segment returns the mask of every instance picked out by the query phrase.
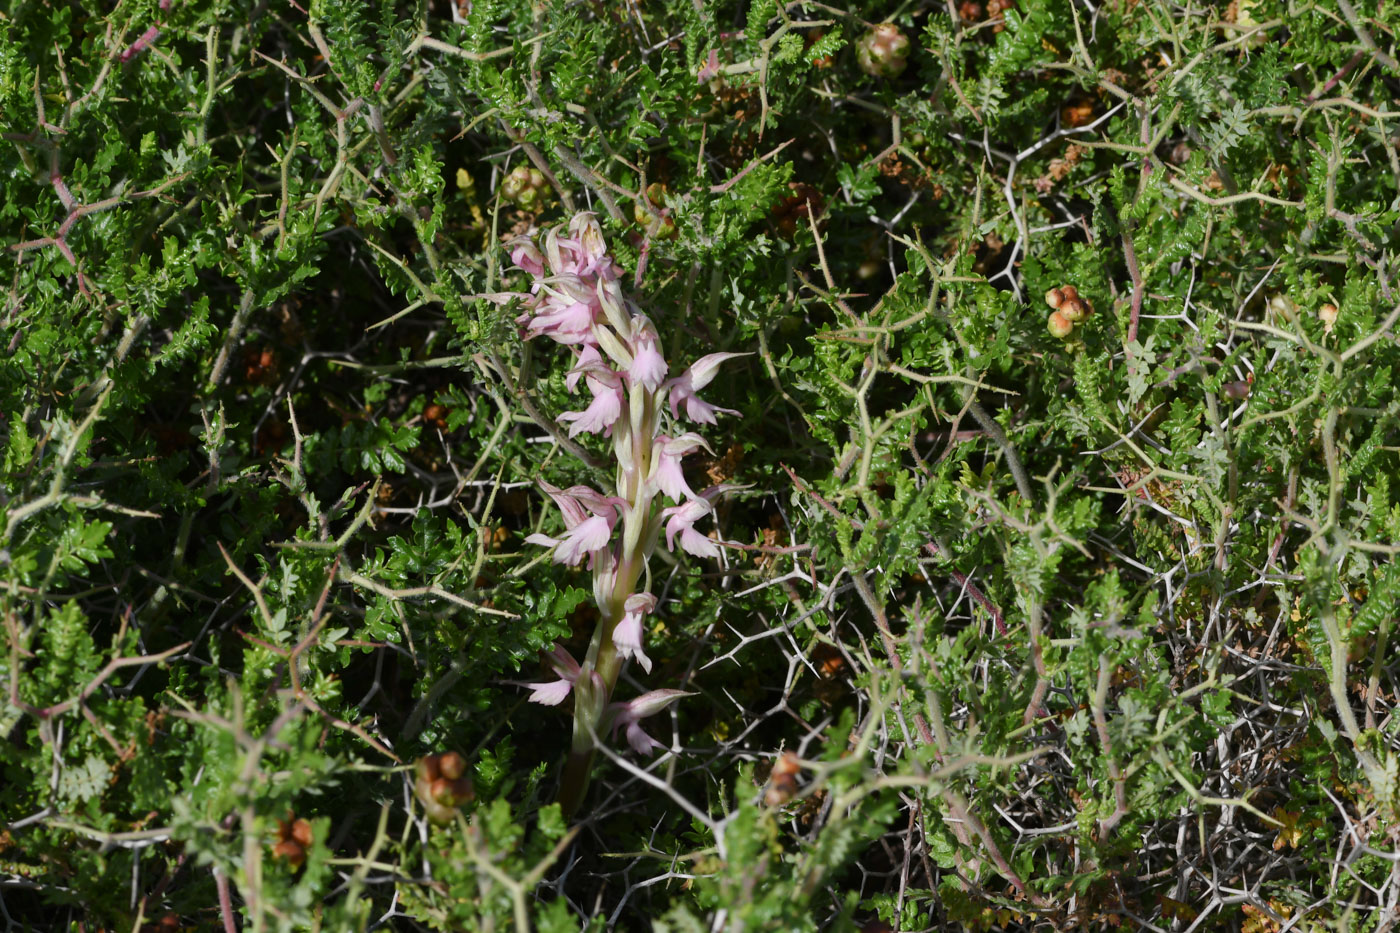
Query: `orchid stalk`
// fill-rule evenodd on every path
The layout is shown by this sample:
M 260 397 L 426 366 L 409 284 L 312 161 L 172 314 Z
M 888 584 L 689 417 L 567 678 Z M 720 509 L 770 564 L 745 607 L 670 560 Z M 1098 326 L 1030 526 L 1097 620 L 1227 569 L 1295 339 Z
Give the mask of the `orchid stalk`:
M 525 540 L 552 548 L 555 562 L 590 567 L 600 618 L 585 659 L 580 663 L 558 644 L 547 658 L 558 680 L 528 685 L 531 701 L 555 706 L 574 696 L 573 737 L 559 799 L 566 816 L 575 812 L 586 792 L 598 738 L 622 728 L 630 746 L 640 755 L 661 747 L 638 724 L 688 694 L 674 689 L 656 689 L 626 702 L 613 702 L 612 695 L 624 663 L 631 658 L 650 674 L 652 663 L 644 651 L 645 619 L 658 605 L 649 588 L 648 561 L 664 534 L 666 546 L 700 557 L 717 557 L 722 545 L 693 527 L 711 513 L 722 486 L 695 493 L 685 480 L 681 459 L 698 448 L 713 452 L 701 435 L 684 429 L 684 421 L 714 425 L 718 415 L 736 413 L 707 403 L 698 396 L 726 360 L 748 354 L 716 353 L 702 357 L 673 377 L 653 323 L 621 289 L 620 268 L 609 253 L 599 225 L 591 214 L 579 213 L 566 229 L 551 228 L 542 240 L 524 236 L 509 243 L 512 262 L 534 280 L 524 299 L 525 312 L 517 319 L 525 339 L 544 337 L 571 348 L 574 360 L 565 382 L 571 392 L 586 392 L 588 404 L 558 416 L 572 438 L 586 432 L 608 438 L 616 465 L 613 489 L 602 492 L 582 484 L 564 488 L 540 484 L 561 511 L 565 529 L 558 538 L 534 533 Z

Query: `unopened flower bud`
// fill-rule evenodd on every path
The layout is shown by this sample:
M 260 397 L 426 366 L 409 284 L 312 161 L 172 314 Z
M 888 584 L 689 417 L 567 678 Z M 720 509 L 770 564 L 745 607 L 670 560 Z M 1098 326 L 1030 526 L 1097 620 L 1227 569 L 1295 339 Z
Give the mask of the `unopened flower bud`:
M 1045 303 L 1053 309 L 1058 309 L 1064 301 L 1064 295 L 1061 289 L 1057 288 L 1052 288 L 1045 294 Z
M 1076 300 L 1079 296 L 1076 286 L 1070 284 L 1066 284 L 1061 286 L 1060 290 L 1064 300 L 1069 301 Z
M 1050 314 L 1047 321 L 1047 327 L 1051 335 L 1059 339 L 1065 339 L 1070 335 L 1073 329 L 1073 323 L 1062 312 L 1057 310 Z
M 1085 302 L 1081 298 L 1066 299 L 1058 309 L 1059 313 L 1072 323 L 1077 323 L 1083 320 L 1087 317 L 1087 307 Z

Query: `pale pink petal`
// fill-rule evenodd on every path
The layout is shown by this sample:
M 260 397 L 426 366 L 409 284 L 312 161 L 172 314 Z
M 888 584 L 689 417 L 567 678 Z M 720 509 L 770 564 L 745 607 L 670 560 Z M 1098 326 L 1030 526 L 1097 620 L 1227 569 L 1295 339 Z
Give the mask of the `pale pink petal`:
M 628 370 L 628 378 L 633 385 L 642 385 L 649 389 L 654 390 L 662 384 L 668 371 L 668 366 L 660 351 L 659 342 L 654 327 L 648 318 L 639 314 L 633 318 L 634 328 L 632 342 L 633 361 Z
M 652 663 L 643 650 L 642 643 L 643 631 L 641 615 L 628 613 L 618 623 L 613 632 L 613 640 L 621 658 L 635 658 L 647 673 L 651 671 Z
M 707 355 L 693 362 L 686 372 L 690 389 L 695 390 L 702 389 L 712 381 L 717 372 L 719 365 L 727 360 L 752 355 L 748 353 L 730 353 L 722 352 Z
M 566 385 L 570 392 L 575 391 L 578 383 L 585 373 L 591 369 L 595 364 L 602 365 L 603 361 L 601 355 L 596 347 L 592 345 L 585 345 L 579 351 L 575 366 L 570 370 L 565 379 Z
M 691 420 L 698 423 L 716 424 L 716 414 L 720 413 L 737 415 L 738 411 L 718 407 L 705 402 L 692 393 L 684 398 L 687 416 Z M 675 404 L 673 399 L 673 409 Z
M 619 717 L 625 721 L 634 721 L 652 716 L 662 711 L 680 699 L 694 694 L 687 691 L 667 688 L 650 691 L 622 704 L 617 704 L 623 709 Z
M 679 459 L 662 453 L 653 471 L 652 480 L 653 486 L 669 496 L 673 502 L 681 502 L 687 499 L 694 499 L 695 495 L 686 482 Z
M 611 535 L 612 525 L 607 519 L 601 516 L 593 516 L 569 531 L 555 551 L 554 561 L 575 566 L 587 555 L 606 546 Z
M 654 342 L 644 342 L 637 345 L 632 366 L 628 372 L 629 380 L 634 384 L 641 385 L 653 390 L 662 384 L 668 371 L 667 363 Z
M 557 681 L 538 683 L 527 683 L 522 685 L 533 691 L 527 701 L 550 706 L 557 706 L 564 701 L 572 690 L 573 683 L 562 679 Z
M 581 502 L 577 489 L 584 489 L 588 487 L 572 487 L 568 490 L 562 490 L 542 480 L 540 485 L 559 507 L 567 529 L 571 529 L 586 519 L 587 515 Z
M 697 79 L 699 83 L 703 84 L 708 82 L 718 75 L 720 70 L 720 64 L 716 50 L 710 49 L 707 58 L 697 74 Z
M 532 240 L 527 237 L 521 237 L 509 243 L 511 260 L 515 266 L 536 277 L 542 276 L 544 271 L 544 256 Z
M 687 530 L 692 530 L 693 524 L 710 511 L 711 507 L 709 503 L 703 499 L 691 499 L 680 505 L 663 509 L 660 516 L 668 519 L 666 527 L 667 548 L 674 551 L 674 538 L 676 534 L 683 534 Z
M 649 756 L 655 749 L 665 749 L 664 745 L 654 739 L 645 732 L 638 723 L 634 722 L 626 727 L 626 737 L 631 747 L 640 755 Z
M 557 675 L 562 679 L 572 682 L 578 679 L 581 668 L 579 664 L 562 644 L 557 643 L 546 656 L 546 660 Z
M 711 539 L 697 531 L 693 527 L 687 526 L 681 530 L 681 547 L 686 551 L 698 557 L 713 558 L 719 556 L 721 552 L 717 544 Z
M 608 390 L 594 398 L 593 402 L 583 411 L 565 412 L 556 419 L 562 422 L 573 422 L 568 435 L 572 438 L 580 433 L 601 433 L 608 429 L 617 421 L 622 409 L 622 394 L 615 390 Z
M 629 596 L 624 604 L 624 615 L 615 628 L 613 634 L 614 643 L 622 657 L 635 657 L 648 674 L 651 670 L 651 661 L 642 651 L 643 618 L 655 608 L 656 599 L 652 594 L 644 593 Z

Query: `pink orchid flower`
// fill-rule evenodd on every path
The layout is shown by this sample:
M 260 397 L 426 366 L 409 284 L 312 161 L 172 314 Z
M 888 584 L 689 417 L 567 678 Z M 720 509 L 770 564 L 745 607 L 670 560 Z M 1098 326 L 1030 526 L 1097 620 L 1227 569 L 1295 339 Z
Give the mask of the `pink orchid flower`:
M 638 754 L 648 755 L 655 749 L 666 748 L 649 735 L 638 725 L 640 720 L 660 712 L 679 699 L 693 694 L 683 691 L 671 689 L 662 689 L 643 694 L 625 703 L 612 703 L 608 708 L 614 715 L 612 730 L 614 737 L 618 728 L 624 728 L 628 742 Z
M 533 307 L 517 319 L 516 323 L 524 326 L 526 339 L 542 336 L 547 336 L 563 345 L 594 342 L 593 326 L 601 311 L 595 292 L 575 276 L 562 276 L 540 282 L 541 290 Z
M 651 487 L 664 493 L 675 503 L 697 498 L 686 482 L 681 464 L 683 457 L 695 449 L 702 448 L 713 453 L 707 442 L 697 434 L 687 433 L 674 439 L 662 434 L 658 434 L 653 445 L 652 473 L 648 480 Z
M 508 244 L 511 260 L 514 265 L 533 277 L 541 277 L 544 273 L 544 262 L 545 258 L 533 241 L 528 237 L 520 237 L 513 240 Z
M 659 349 L 659 342 L 653 326 L 649 320 L 639 316 L 640 320 L 632 340 L 633 362 L 627 373 L 630 384 L 643 386 L 654 391 L 662 384 L 668 371 L 668 366 Z
M 751 355 L 746 353 L 713 353 L 705 356 L 696 361 L 679 376 L 668 381 L 670 409 L 673 417 L 679 417 L 678 407 L 684 405 L 689 419 L 698 423 L 716 424 L 716 413 L 737 414 L 737 411 L 717 407 L 703 401 L 695 394 L 713 380 L 720 364 L 729 359 Z
M 663 509 L 660 515 L 668 520 L 666 524 L 666 537 L 668 549 L 675 551 L 674 537 L 679 533 L 681 548 L 695 556 L 709 558 L 718 557 L 721 552 L 717 543 L 694 529 L 693 524 L 713 510 L 709 502 L 702 498 L 693 498 L 680 505 Z
M 527 536 L 526 542 L 554 547 L 554 562 L 576 565 L 586 557 L 590 557 L 590 568 L 596 554 L 607 546 L 615 526 L 628 503 L 617 497 L 606 497 L 585 486 L 575 486 L 563 491 L 546 483 L 541 483 L 544 489 L 559 506 L 566 526 L 566 531 L 562 537 L 556 538 L 537 533 Z
M 642 649 L 643 625 L 643 618 L 654 610 L 657 600 L 651 593 L 640 593 L 628 597 L 624 604 L 624 616 L 616 625 L 613 632 L 613 640 L 621 658 L 635 658 L 647 673 L 651 672 L 652 663 Z
M 581 673 L 581 667 L 563 646 L 557 643 L 546 656 L 547 661 L 559 679 L 554 681 L 521 684 L 532 691 L 528 701 L 551 706 L 560 705 L 572 690 Z
M 583 432 L 610 435 L 612 426 L 621 415 L 626 399 L 621 377 L 601 363 L 591 365 L 586 374 L 586 383 L 594 398 L 584 411 L 564 412 L 556 419 L 561 422 L 573 422 L 568 432 L 571 438 Z

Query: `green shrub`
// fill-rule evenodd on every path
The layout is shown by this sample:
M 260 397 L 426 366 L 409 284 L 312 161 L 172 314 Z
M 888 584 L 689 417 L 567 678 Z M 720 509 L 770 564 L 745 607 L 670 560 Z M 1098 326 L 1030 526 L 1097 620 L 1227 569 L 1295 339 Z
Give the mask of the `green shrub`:
M 135 0 L 111 8 L 22 0 L 0 12 L 0 319 L 3 465 L 0 469 L 0 913 L 15 930 L 850 929 L 1389 929 L 1395 918 L 1400 751 L 1394 621 L 1400 592 L 1395 257 L 1400 190 L 1395 7 L 1237 0 L 1228 7 L 1044 2 L 888 5 L 514 2 L 252 4 Z M 658 599 L 643 625 L 651 669 L 620 667 L 620 696 L 686 691 L 646 726 L 664 750 L 646 758 L 603 731 L 582 806 L 557 804 L 572 710 L 525 703 L 556 644 L 583 658 L 600 620 L 590 576 L 525 540 L 563 527 L 542 485 L 610 488 L 616 477 L 603 437 L 568 433 L 570 347 L 521 337 L 528 277 L 512 264 L 506 243 L 592 211 L 675 374 L 709 353 L 732 353 L 705 400 L 726 410 L 685 463 L 689 487 L 736 486 L 714 504 L 718 560 L 656 547 L 637 586 Z

